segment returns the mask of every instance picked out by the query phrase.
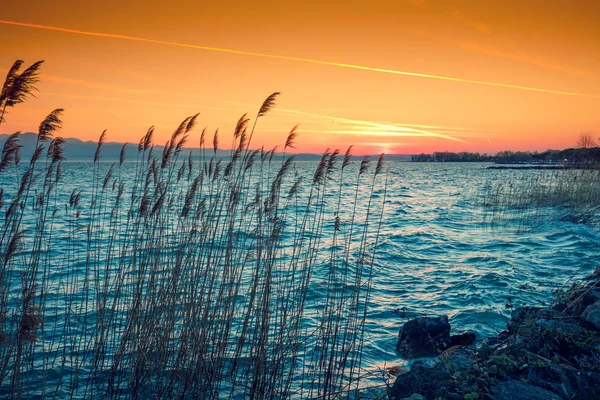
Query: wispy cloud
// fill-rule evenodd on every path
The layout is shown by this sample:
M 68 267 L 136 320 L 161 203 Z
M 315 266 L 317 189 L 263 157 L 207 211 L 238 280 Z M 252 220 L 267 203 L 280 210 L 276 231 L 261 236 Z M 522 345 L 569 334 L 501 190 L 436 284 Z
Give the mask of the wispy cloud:
M 434 137 L 466 143 L 464 139 L 475 138 L 496 137 L 500 138 L 505 135 L 501 133 L 463 127 L 451 127 L 447 126 L 403 123 L 399 123 L 388 121 L 375 121 L 360 119 L 354 119 L 335 116 L 330 114 L 310 112 L 278 107 L 270 114 L 270 118 L 286 115 L 299 115 L 303 117 L 301 128 L 302 132 L 311 133 L 345 135 L 359 135 L 388 137 L 392 136 L 399 137 Z M 218 100 L 219 102 L 236 105 L 243 109 L 258 109 L 261 103 L 253 103 L 231 100 Z M 281 132 L 280 128 L 259 128 L 264 132 Z M 329 128 L 322 121 L 333 122 L 337 123 Z M 318 128 L 310 129 L 305 129 L 307 124 L 318 126 Z M 342 111 L 348 111 L 348 109 L 338 109 Z
M 164 102 L 145 100 L 140 100 L 125 98 L 90 95 L 83 95 L 79 94 L 44 91 L 43 95 L 50 95 L 70 98 L 89 99 L 102 100 L 110 102 L 122 102 L 129 103 L 171 107 L 184 108 L 189 108 L 197 110 L 205 109 L 218 110 L 240 110 L 239 108 L 206 106 L 197 104 Z
M 5 20 L 0 20 L 0 24 L 55 31 L 90 36 L 133 41 L 201 50 L 275 59 L 307 63 L 367 71 L 397 75 L 423 78 L 479 85 L 528 91 L 559 95 L 576 96 L 596 98 L 600 98 L 600 95 L 585 93 L 573 92 L 496 82 L 476 80 L 454 77 L 380 68 L 329 61 L 311 59 L 289 56 L 270 54 L 223 48 L 197 45 L 132 36 L 108 33 L 86 31 L 53 26 Z
M 459 21 L 463 24 L 472 28 L 483 34 L 488 35 L 492 35 L 492 29 L 490 25 L 477 20 L 474 20 L 468 17 L 468 16 L 464 11 L 460 10 L 456 10 L 451 13 L 452 18 Z
M 41 79 L 49 80 L 57 82 L 92 88 L 107 91 L 126 93 L 154 94 L 162 93 L 160 91 L 148 89 L 144 89 L 128 88 L 120 86 L 86 81 L 87 80 L 76 79 L 46 74 L 42 74 Z
M 157 90 L 149 89 L 128 88 L 118 85 L 113 85 L 95 82 L 91 82 L 86 80 L 70 78 L 44 73 L 42 73 L 40 77 L 42 80 L 46 80 L 63 83 L 106 91 L 110 91 L 120 93 L 128 93 L 151 94 L 159 94 L 163 92 Z M 9 71 L 7 68 L 0 68 L 0 73 L 3 74 Z
M 593 72 L 566 64 L 553 61 L 543 57 L 530 54 L 520 53 L 516 51 L 508 51 L 471 41 L 459 40 L 451 39 L 445 36 L 439 36 L 432 33 L 420 30 L 414 30 L 413 33 L 417 35 L 472 52 L 516 61 L 572 75 L 589 78 L 597 76 Z
M 326 129 L 326 132 L 331 134 L 388 137 L 431 137 L 466 143 L 466 141 L 455 135 L 451 135 L 431 129 L 423 129 L 418 127 L 418 125 L 406 125 L 390 123 L 385 123 L 363 120 L 345 118 L 328 115 L 324 115 L 289 109 L 279 109 L 279 111 L 297 115 L 309 116 L 316 117 L 337 122 L 342 124 L 341 128 Z
M 381 122 L 358 119 L 353 119 L 314 113 L 298 110 L 283 108 L 277 108 L 269 115 L 286 114 L 307 117 L 300 127 L 300 132 L 324 135 L 355 136 L 377 138 L 398 139 L 403 137 L 441 139 L 468 144 L 467 139 L 494 137 L 502 138 L 502 134 L 495 132 L 490 132 L 458 127 Z M 244 112 L 251 108 L 256 108 L 260 105 L 242 102 L 225 100 L 221 101 L 235 106 L 219 107 L 188 103 L 175 103 L 114 97 L 53 92 L 44 92 L 44 95 L 50 95 L 71 98 L 101 100 L 113 103 L 126 103 L 165 107 L 187 108 L 199 111 L 206 110 L 219 110 Z M 258 128 L 263 132 L 285 132 L 282 128 Z M 336 122 L 330 128 L 324 121 Z

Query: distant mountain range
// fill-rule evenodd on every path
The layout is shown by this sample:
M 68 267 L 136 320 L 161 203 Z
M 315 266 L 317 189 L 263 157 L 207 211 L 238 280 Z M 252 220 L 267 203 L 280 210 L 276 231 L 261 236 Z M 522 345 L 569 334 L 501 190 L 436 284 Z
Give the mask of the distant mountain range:
M 92 141 L 84 141 L 74 138 L 65 138 L 64 151 L 64 155 L 67 161 L 92 161 L 97 147 L 97 143 Z M 28 132 L 20 134 L 20 142 L 23 146 L 21 150 L 21 157 L 24 161 L 30 159 L 35 149 L 35 145 L 37 140 L 37 134 L 32 132 Z M 115 161 L 119 160 L 121 149 L 124 143 L 111 142 L 107 142 L 103 144 L 101 151 L 101 161 Z M 135 161 L 137 157 L 137 143 L 128 143 L 126 147 L 126 161 Z M 319 154 L 303 153 L 295 154 L 298 161 L 304 161 L 319 160 L 322 156 Z M 410 161 L 410 155 L 390 155 L 385 157 L 390 160 L 403 161 Z M 198 148 L 185 148 L 182 152 L 183 157 L 188 157 L 189 151 L 193 151 L 193 156 L 199 156 Z M 217 157 L 229 157 L 231 154 L 231 150 L 217 150 Z M 3 148 L 5 142 L 10 134 L 0 134 L 0 149 Z M 162 153 L 164 147 L 156 145 L 154 150 L 159 157 Z M 212 148 L 206 148 L 206 155 L 212 155 Z M 276 153 L 275 157 L 280 157 L 281 153 Z

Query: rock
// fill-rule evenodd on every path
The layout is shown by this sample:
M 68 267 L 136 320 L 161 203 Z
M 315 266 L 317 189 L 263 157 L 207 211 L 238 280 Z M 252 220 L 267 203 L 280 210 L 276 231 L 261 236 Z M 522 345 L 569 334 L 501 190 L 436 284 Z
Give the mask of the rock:
M 600 302 L 596 302 L 586 307 L 581 316 L 582 320 L 591 326 L 600 331 Z
M 519 307 L 513 310 L 511 314 L 511 317 L 507 325 L 508 329 L 510 333 L 515 333 L 522 324 L 528 319 L 536 315 L 541 308 L 539 307 L 523 306 L 525 307 Z
M 411 366 L 410 370 L 398 376 L 390 392 L 390 399 L 402 399 L 411 394 L 418 393 L 428 398 L 435 398 L 442 394 L 438 393 L 440 388 L 448 385 L 446 384 L 450 379 L 450 374 L 444 363 L 439 359 L 432 359 L 416 360 Z
M 469 371 L 473 366 L 477 353 L 475 349 L 471 347 L 461 346 L 454 346 L 444 351 L 441 356 L 442 359 L 445 363 L 450 373 L 455 374 L 456 372 L 465 373 Z
M 598 289 L 590 289 L 585 292 L 582 299 L 582 306 L 587 307 L 599 301 L 600 299 L 600 290 Z
M 583 352 L 587 352 L 587 347 L 585 343 L 591 332 L 574 323 L 540 318 L 540 319 L 529 321 L 521 326 L 518 331 L 520 335 L 527 339 L 527 343 L 523 343 L 521 347 L 525 348 L 535 353 L 551 359 L 556 352 L 567 359 Z
M 558 311 L 550 308 L 546 308 L 527 306 L 517 308 L 511 313 L 511 317 L 507 325 L 509 333 L 512 334 L 516 333 L 522 325 L 536 319 L 550 319 L 562 317 L 562 314 Z
M 510 336 L 510 332 L 506 330 L 502 330 L 497 336 L 499 342 L 503 342 L 507 340 Z
M 446 315 L 437 317 L 422 317 L 411 320 L 405 323 L 400 330 L 396 348 L 405 357 L 409 358 L 437 356 L 450 345 L 450 325 L 448 321 L 448 317 Z
M 403 398 L 402 400 L 426 400 L 426 398 L 420 394 L 416 393 L 413 393 L 411 396 Z
M 507 330 L 503 330 L 496 336 L 491 336 L 486 338 L 482 340 L 482 345 L 486 345 L 493 348 L 505 342 L 511 335 Z
M 527 378 L 529 383 L 547 390 L 551 391 L 560 396 L 567 398 L 594 398 L 600 391 L 600 375 L 596 372 L 577 370 L 571 367 L 553 363 L 544 364 L 528 370 Z
M 541 388 L 523 383 L 515 380 L 501 381 L 497 386 L 498 392 L 493 398 L 496 400 L 561 400 L 561 397 L 551 392 Z
M 473 344 L 475 342 L 476 338 L 476 333 L 473 331 L 467 331 L 460 334 L 450 336 L 450 347 L 455 346 L 469 346 Z

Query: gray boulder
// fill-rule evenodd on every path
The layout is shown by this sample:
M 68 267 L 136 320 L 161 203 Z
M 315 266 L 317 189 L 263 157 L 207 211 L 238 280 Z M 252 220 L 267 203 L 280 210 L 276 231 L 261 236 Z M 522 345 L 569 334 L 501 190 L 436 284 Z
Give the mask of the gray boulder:
M 496 400 L 561 400 L 561 397 L 551 392 L 541 388 L 523 383 L 515 380 L 501 381 L 497 386 L 498 392 L 493 398 Z
M 469 346 L 473 344 L 476 340 L 476 333 L 473 331 L 469 330 L 460 334 L 452 335 L 450 337 L 450 346 Z
M 416 393 L 415 393 L 410 396 L 402 399 L 400 400 L 426 400 L 426 398 L 420 394 Z
M 472 368 L 477 357 L 477 350 L 471 347 L 465 346 L 454 346 L 444 351 L 441 356 L 442 361 L 445 362 L 447 368 L 452 375 L 457 372 L 464 373 L 468 373 Z
M 438 355 L 450 345 L 450 325 L 448 321 L 448 317 L 446 315 L 437 317 L 422 317 L 411 320 L 407 322 L 401 327 L 396 348 L 405 358 L 429 357 Z
M 432 359 L 416 360 L 411 366 L 410 370 L 398 376 L 390 392 L 390 399 L 402 399 L 416 393 L 422 395 L 427 398 L 445 397 L 445 393 L 440 393 L 443 387 L 446 387 L 451 377 L 449 372 L 444 362 L 438 358 Z
M 600 331 L 600 302 L 596 302 L 586 307 L 581 316 L 582 320 L 591 326 Z

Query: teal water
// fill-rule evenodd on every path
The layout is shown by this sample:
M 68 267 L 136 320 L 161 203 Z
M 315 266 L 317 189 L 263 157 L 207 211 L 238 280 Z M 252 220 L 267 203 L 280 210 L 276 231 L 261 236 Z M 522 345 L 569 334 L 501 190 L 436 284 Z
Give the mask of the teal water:
M 409 317 L 432 314 L 447 314 L 454 331 L 473 329 L 482 337 L 499 332 L 504 328 L 512 307 L 522 304 L 542 304 L 551 298 L 552 291 L 589 272 L 596 267 L 600 248 L 600 233 L 595 225 L 578 224 L 554 218 L 557 213 L 548 213 L 549 217 L 525 221 L 516 214 L 506 213 L 489 223 L 489 210 L 485 206 L 490 184 L 509 179 L 516 171 L 489 171 L 484 164 L 439 164 L 390 162 L 386 164 L 387 188 L 379 179 L 374 188 L 374 201 L 386 199 L 373 271 L 370 300 L 366 320 L 362 365 L 375 375 L 382 368 L 405 363 L 395 351 L 396 336 L 401 325 Z M 86 252 L 81 227 L 88 217 L 83 214 L 78 224 L 68 212 L 64 217 L 59 215 L 52 229 L 56 241 L 43 252 L 52 266 L 49 276 L 49 302 L 46 325 L 63 320 L 69 315 L 81 313 L 65 309 L 59 294 L 65 290 L 65 279 L 70 279 L 69 290 L 77 290 L 82 283 Z M 63 163 L 61 191 L 53 200 L 53 208 L 60 211 L 67 208 L 72 190 L 81 190 L 82 203 L 90 200 L 92 163 Z M 306 329 L 311 329 L 322 294 L 319 288 L 326 275 L 324 264 L 320 272 L 318 261 L 307 305 Z M 70 335 L 79 335 L 76 322 L 70 332 L 57 330 L 46 332 L 44 338 L 55 358 L 60 349 L 52 347 L 52 341 Z M 312 162 L 299 162 L 292 170 L 294 174 L 310 178 L 317 164 Z M 15 176 L 4 174 L 0 182 L 8 199 L 15 190 Z M 324 224 L 321 243 L 327 251 L 334 224 Z M 125 215 L 112 226 L 110 222 L 110 209 L 101 211 L 106 219 L 103 228 L 108 232 L 124 222 Z M 121 173 L 127 191 L 134 167 L 134 163 L 126 164 Z M 368 193 L 367 189 L 358 193 L 358 215 L 366 208 Z M 341 221 L 352 205 L 349 198 L 343 198 Z M 333 208 L 325 208 L 325 219 L 333 220 Z M 23 223 L 30 228 L 36 223 L 25 214 Z M 122 232 L 112 240 L 126 242 L 127 232 Z M 98 253 L 98 262 L 105 262 L 110 255 Z M 56 371 L 45 379 L 57 379 L 63 372 Z M 43 378 L 33 373 L 30 378 L 35 388 L 35 380 Z M 101 164 L 101 175 L 109 168 L 109 164 Z M 98 241 L 99 246 L 109 241 L 108 236 Z M 22 257 L 27 257 L 27 246 L 23 247 Z M 283 234 L 284 242 L 292 238 Z M 520 170 L 518 174 L 535 173 Z M 335 180 L 328 184 L 334 190 Z M 73 322 L 84 316 L 84 311 Z

